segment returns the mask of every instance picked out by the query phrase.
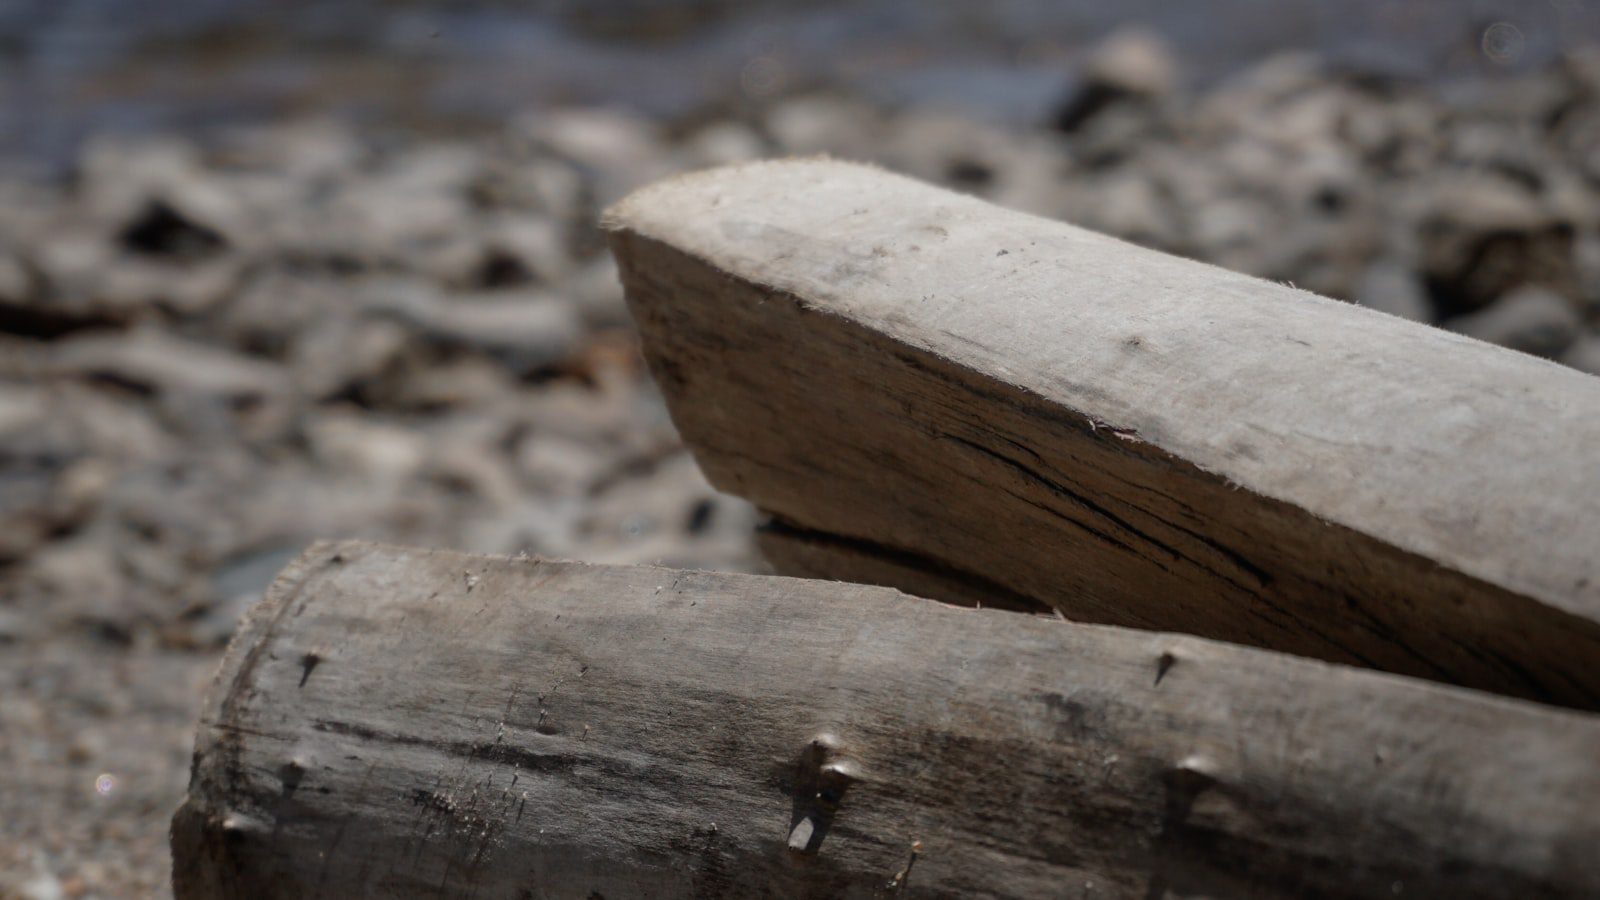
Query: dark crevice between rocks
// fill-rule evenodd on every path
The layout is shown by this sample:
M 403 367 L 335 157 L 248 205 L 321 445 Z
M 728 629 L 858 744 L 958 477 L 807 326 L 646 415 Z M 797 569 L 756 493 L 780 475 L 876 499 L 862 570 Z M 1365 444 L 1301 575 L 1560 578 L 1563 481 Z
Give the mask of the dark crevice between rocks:
M 200 259 L 221 251 L 227 246 L 227 242 L 219 232 L 186 216 L 165 201 L 153 200 L 123 228 L 119 236 L 120 243 L 129 250 L 144 255 L 185 259 Z
M 121 324 L 108 317 L 90 314 L 81 314 L 50 308 L 44 304 L 13 304 L 0 299 L 0 333 L 35 340 L 52 340 L 87 331 L 116 329 Z

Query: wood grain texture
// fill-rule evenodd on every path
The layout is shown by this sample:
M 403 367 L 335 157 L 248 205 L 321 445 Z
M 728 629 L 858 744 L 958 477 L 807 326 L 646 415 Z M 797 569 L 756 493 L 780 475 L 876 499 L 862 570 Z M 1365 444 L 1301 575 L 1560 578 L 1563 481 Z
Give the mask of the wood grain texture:
M 717 169 L 645 188 L 609 212 L 608 228 L 648 359 L 679 427 L 712 483 L 769 511 L 787 534 L 809 535 L 799 573 L 887 583 L 958 601 L 978 582 L 1082 621 L 1179 631 L 1586 708 L 1600 705 L 1600 379 L 1424 326 L 1014 212 L 870 168 L 819 159 Z
M 231 645 L 200 722 L 190 794 L 172 824 L 177 897 L 821 897 L 877 895 L 1035 897 L 1285 896 L 1591 897 L 1600 891 L 1600 722 L 1591 716 L 1189 637 L 1062 622 L 1054 617 L 958 608 L 881 588 L 780 578 L 495 558 L 349 543 L 316 545 L 281 575 Z

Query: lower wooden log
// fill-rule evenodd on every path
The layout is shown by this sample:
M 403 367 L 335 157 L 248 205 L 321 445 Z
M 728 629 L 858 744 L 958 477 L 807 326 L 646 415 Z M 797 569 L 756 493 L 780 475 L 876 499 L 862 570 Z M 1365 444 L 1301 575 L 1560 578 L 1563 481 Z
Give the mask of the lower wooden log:
M 178 898 L 408 896 L 549 897 L 939 896 L 1078 897 L 1241 896 L 1597 896 L 1600 884 L 1600 721 L 1591 716 L 1189 637 L 1075 624 L 1015 612 L 963 609 L 868 586 L 737 575 L 507 559 L 346 543 L 316 545 L 282 574 L 234 640 L 202 716 L 189 795 L 173 821 L 174 885 Z

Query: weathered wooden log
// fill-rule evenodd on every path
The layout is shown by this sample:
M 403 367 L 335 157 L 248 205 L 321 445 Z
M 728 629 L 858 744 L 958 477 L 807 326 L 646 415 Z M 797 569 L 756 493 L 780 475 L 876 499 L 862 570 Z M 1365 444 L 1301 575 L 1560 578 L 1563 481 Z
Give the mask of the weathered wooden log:
M 1179 631 L 1587 708 L 1600 705 L 1600 380 L 1530 357 L 1280 285 L 1184 260 L 856 165 L 807 159 L 725 168 L 665 182 L 632 195 L 608 214 L 612 243 L 649 360 L 679 427 L 714 486 L 747 497 L 778 519 L 766 546 L 787 573 L 882 582 L 950 600 L 980 591 L 1055 607 L 1074 620 Z
M 235 637 L 202 715 L 189 794 L 172 827 L 178 898 L 412 896 L 553 897 L 937 896 L 1594 896 L 1600 888 L 1600 720 L 1583 714 L 1184 636 L 1065 623 L 1053 617 L 959 608 L 877 587 L 765 577 L 493 558 L 350 543 L 316 545 L 281 575 Z

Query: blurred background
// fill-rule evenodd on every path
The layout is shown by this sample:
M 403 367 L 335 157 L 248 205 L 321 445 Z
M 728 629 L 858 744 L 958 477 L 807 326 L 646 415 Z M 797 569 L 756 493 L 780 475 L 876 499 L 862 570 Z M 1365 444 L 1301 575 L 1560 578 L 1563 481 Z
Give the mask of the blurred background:
M 0 898 L 145 897 L 167 894 L 166 823 L 183 790 L 199 695 L 239 616 L 283 565 L 316 536 L 356 536 L 490 552 L 757 571 L 748 506 L 710 490 L 679 443 L 640 361 L 614 270 L 594 225 L 601 208 L 633 187 L 684 169 L 769 156 L 825 153 L 870 161 L 1024 209 L 1600 372 L 1600 0 L 1218 0 L 1178 3 L 1149 0 L 837 0 L 0 0 Z

